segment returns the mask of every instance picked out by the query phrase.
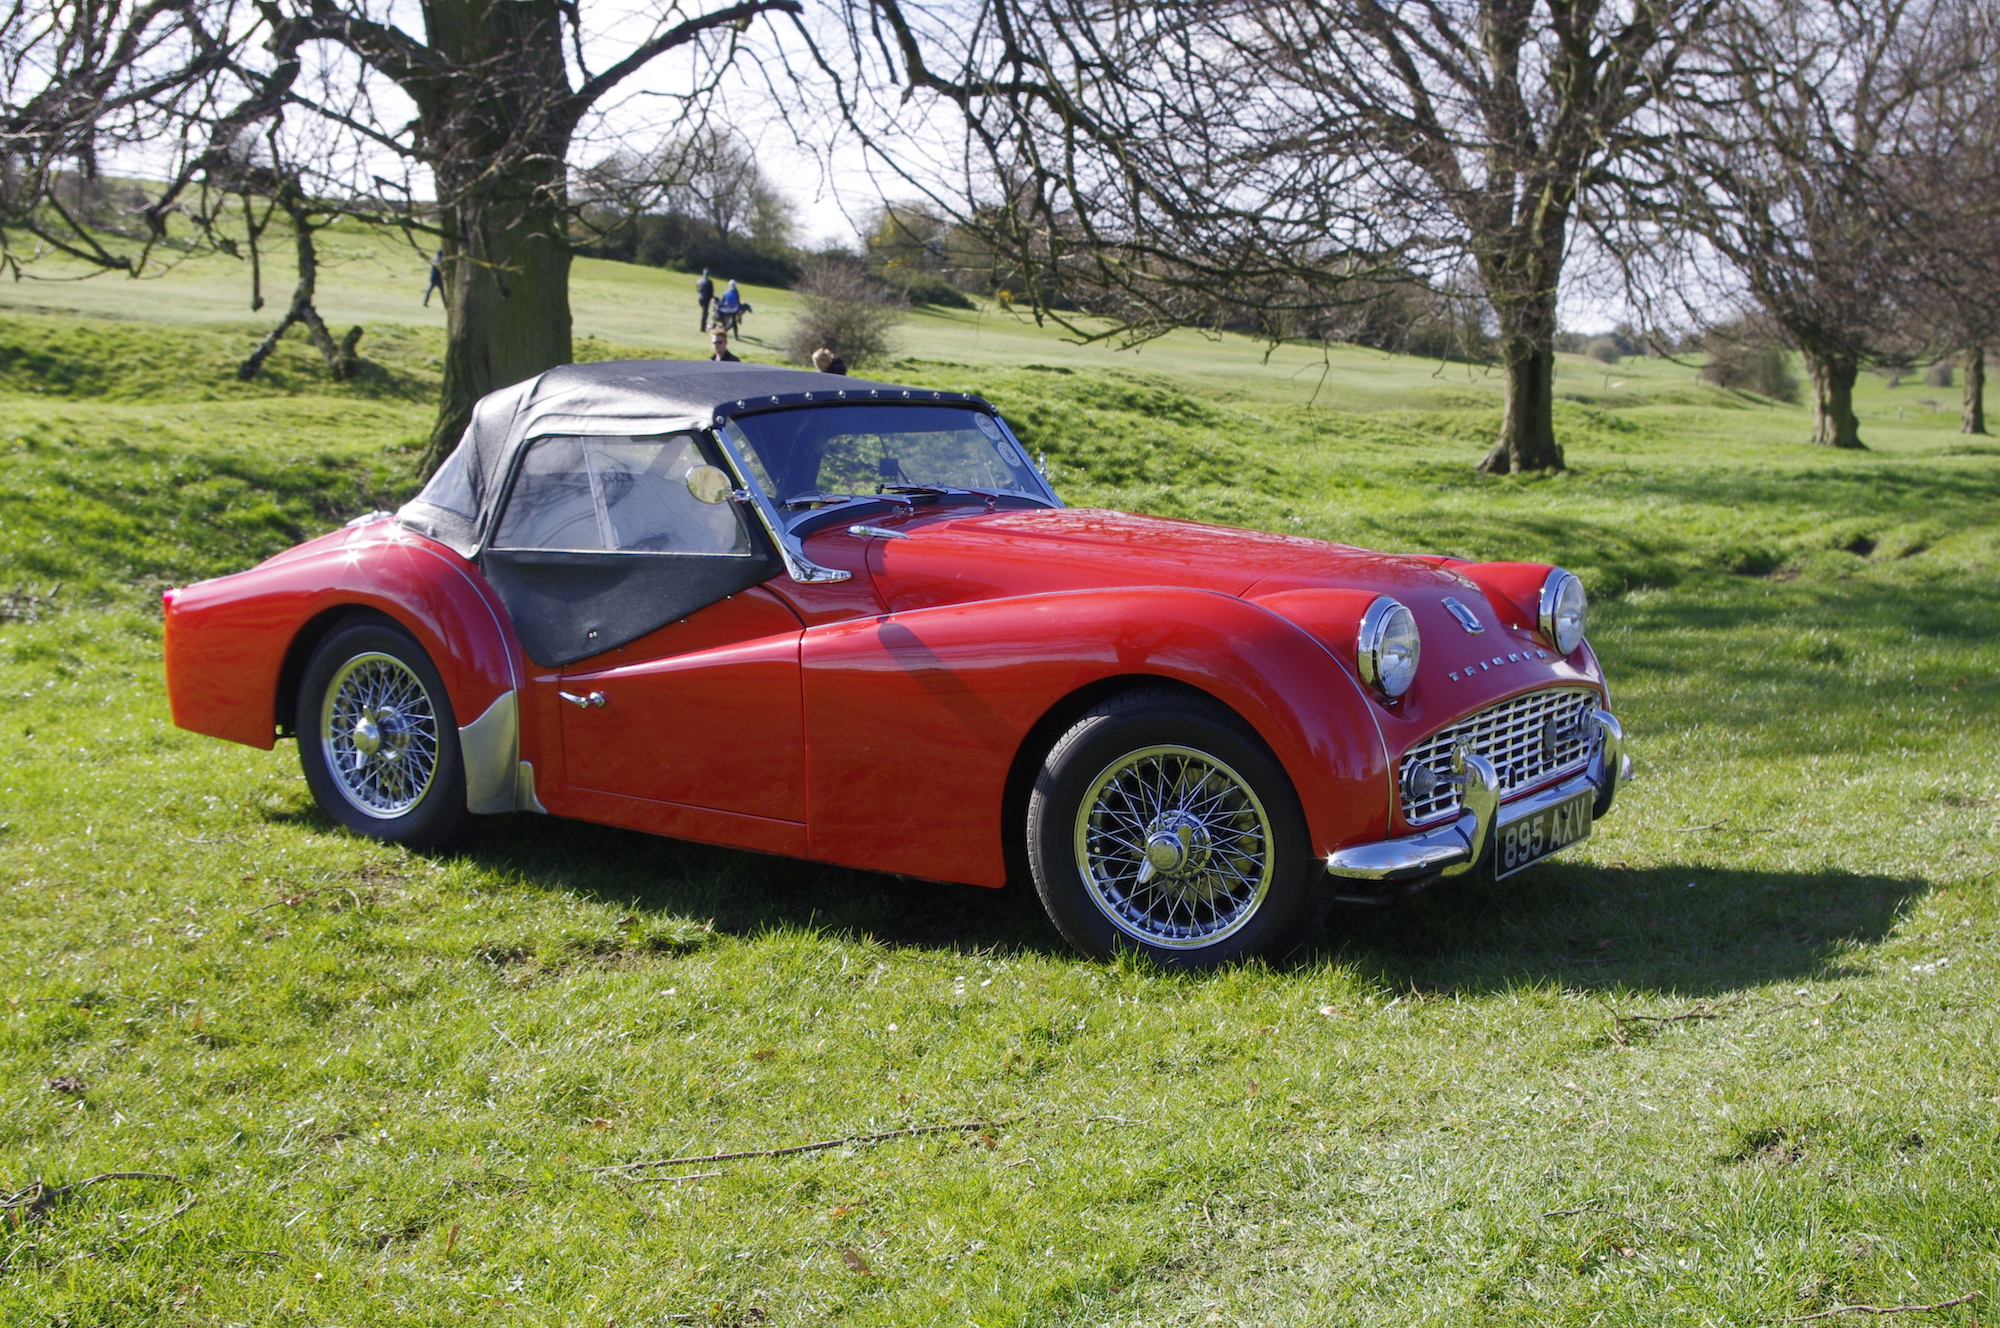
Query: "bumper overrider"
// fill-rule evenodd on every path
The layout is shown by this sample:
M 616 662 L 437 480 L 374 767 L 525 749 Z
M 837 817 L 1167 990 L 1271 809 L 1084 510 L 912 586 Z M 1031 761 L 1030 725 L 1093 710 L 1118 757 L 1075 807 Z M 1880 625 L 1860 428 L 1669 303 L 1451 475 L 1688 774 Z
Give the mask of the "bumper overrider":
M 1498 775 L 1487 758 L 1463 749 L 1454 756 L 1453 771 L 1463 782 L 1462 813 L 1455 821 L 1418 834 L 1344 848 L 1327 856 L 1327 871 L 1336 878 L 1361 884 L 1340 896 L 1355 902 L 1384 903 L 1440 878 L 1450 878 L 1469 873 L 1486 862 L 1492 832 L 1502 812 Z M 1620 784 L 1631 776 L 1631 761 L 1624 751 L 1622 725 L 1608 710 L 1596 709 L 1590 713 L 1600 730 L 1598 748 L 1584 772 L 1504 804 L 1510 820 L 1594 791 L 1592 821 L 1609 811 Z

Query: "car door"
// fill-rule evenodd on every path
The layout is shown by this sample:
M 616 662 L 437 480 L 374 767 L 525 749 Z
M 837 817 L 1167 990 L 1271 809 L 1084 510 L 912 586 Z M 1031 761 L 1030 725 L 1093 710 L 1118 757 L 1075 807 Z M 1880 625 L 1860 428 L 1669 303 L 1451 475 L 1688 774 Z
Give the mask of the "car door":
M 780 599 L 759 587 L 727 597 L 635 643 L 565 668 L 560 692 L 583 703 L 564 700 L 562 725 L 567 782 L 576 788 L 802 824 L 806 818 L 805 763 L 800 657 L 801 621 Z
M 691 433 L 648 438 L 565 436 L 537 439 L 525 449 L 483 564 L 532 662 L 561 672 L 559 685 L 537 690 L 560 697 L 565 783 L 577 790 L 801 823 L 805 817 L 803 725 L 798 655 L 802 623 L 781 601 L 758 586 L 780 569 L 765 540 L 735 503 L 701 503 L 687 489 L 688 472 L 710 462 L 705 440 Z

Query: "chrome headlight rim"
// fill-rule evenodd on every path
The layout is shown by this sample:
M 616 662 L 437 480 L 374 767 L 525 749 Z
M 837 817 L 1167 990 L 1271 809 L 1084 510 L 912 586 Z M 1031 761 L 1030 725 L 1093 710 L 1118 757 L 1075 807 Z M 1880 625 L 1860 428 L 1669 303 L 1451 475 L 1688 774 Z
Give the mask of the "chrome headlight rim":
M 1582 644 L 1587 634 L 1588 602 L 1582 583 L 1573 573 L 1559 567 L 1551 570 L 1541 587 L 1538 604 L 1538 626 L 1542 634 L 1555 648 L 1559 655 L 1569 656 Z M 1568 593 L 1573 587 L 1576 604 L 1574 633 L 1565 639 L 1563 605 Z
M 1389 596 L 1377 596 L 1363 615 L 1357 637 L 1357 667 L 1362 680 L 1383 697 L 1393 701 L 1405 694 L 1414 682 L 1420 660 L 1421 640 L 1414 616 L 1406 606 Z M 1392 657 L 1385 657 L 1385 650 L 1400 629 L 1406 628 L 1410 647 L 1407 664 L 1402 664 Z

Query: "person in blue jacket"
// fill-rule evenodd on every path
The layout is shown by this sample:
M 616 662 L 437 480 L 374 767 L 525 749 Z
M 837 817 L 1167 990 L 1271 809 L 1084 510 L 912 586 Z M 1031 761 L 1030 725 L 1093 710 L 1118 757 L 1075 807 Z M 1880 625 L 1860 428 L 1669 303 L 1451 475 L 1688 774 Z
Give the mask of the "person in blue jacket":
M 729 279 L 721 296 L 717 299 L 715 307 L 717 326 L 740 336 L 740 320 L 747 307 L 743 302 L 736 279 Z

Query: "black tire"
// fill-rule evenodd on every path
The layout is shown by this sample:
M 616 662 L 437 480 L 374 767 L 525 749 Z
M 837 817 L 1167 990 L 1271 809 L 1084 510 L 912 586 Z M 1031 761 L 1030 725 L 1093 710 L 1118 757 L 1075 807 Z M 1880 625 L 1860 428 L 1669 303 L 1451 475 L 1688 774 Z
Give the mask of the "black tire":
M 1069 942 L 1093 957 L 1133 951 L 1174 967 L 1203 968 L 1254 957 L 1282 960 L 1314 941 L 1334 894 L 1311 850 L 1306 822 L 1290 780 L 1262 742 L 1228 709 L 1195 693 L 1172 687 L 1145 687 L 1105 700 L 1081 717 L 1049 751 L 1029 798 L 1026 835 L 1032 877 L 1048 915 Z
M 446 689 L 425 650 L 402 629 L 372 618 L 337 629 L 316 648 L 301 681 L 295 719 L 301 765 L 310 790 L 325 814 L 356 834 L 426 850 L 442 848 L 458 840 L 471 826 L 457 726 Z

